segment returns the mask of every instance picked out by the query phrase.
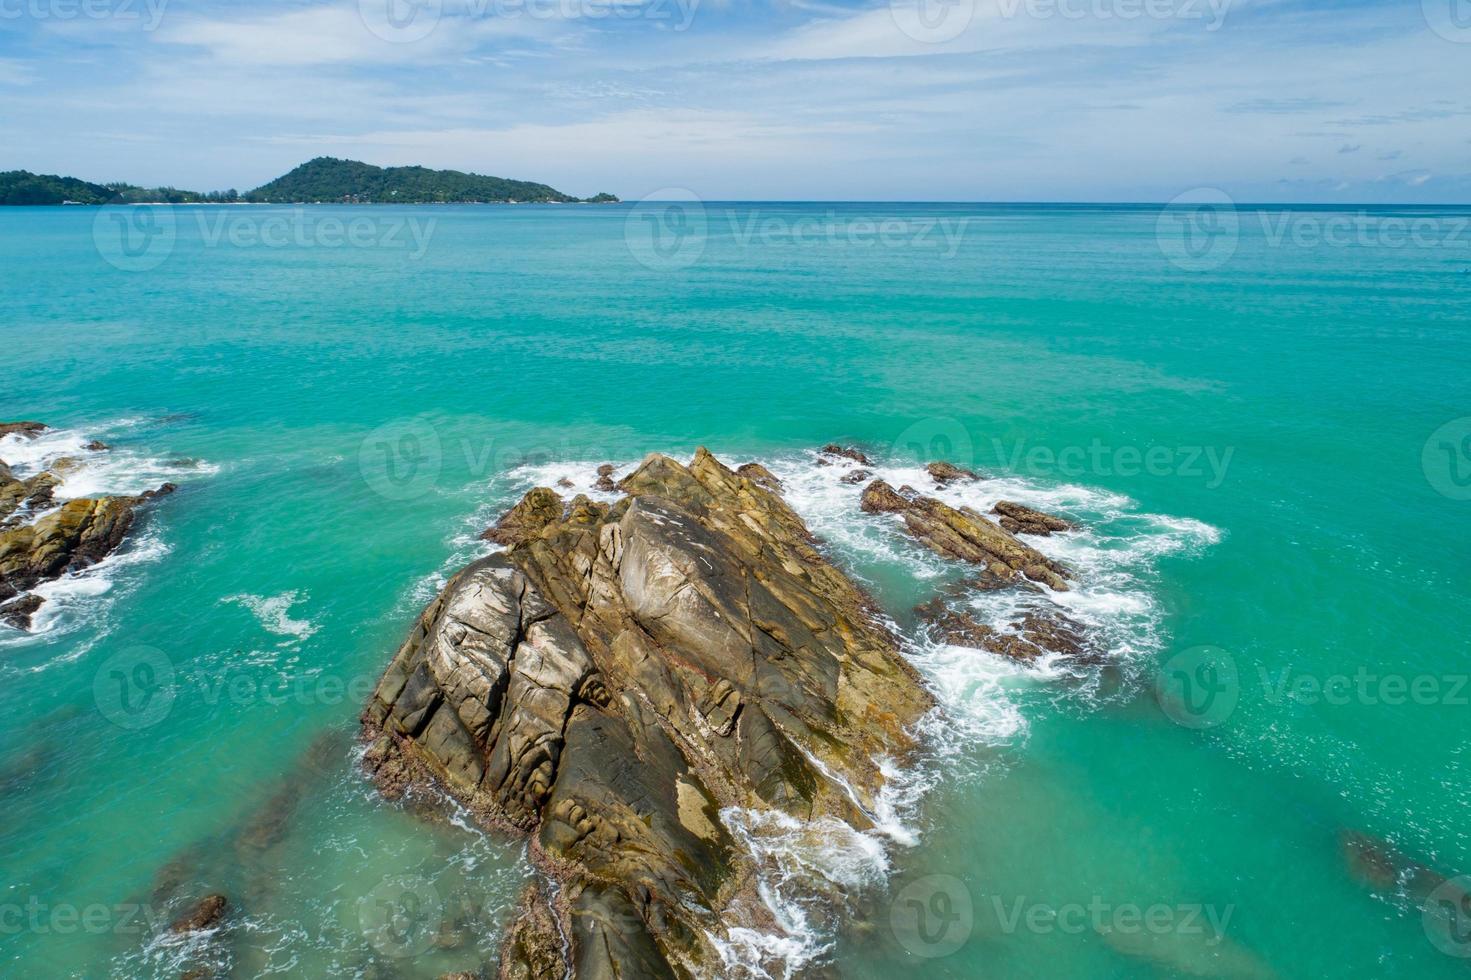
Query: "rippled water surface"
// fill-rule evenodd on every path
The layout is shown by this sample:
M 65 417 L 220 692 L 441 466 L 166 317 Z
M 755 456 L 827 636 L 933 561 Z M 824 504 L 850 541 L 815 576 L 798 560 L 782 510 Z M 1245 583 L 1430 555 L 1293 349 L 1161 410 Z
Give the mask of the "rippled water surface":
M 729 463 L 764 461 L 835 559 L 875 593 L 939 700 L 922 761 L 900 773 L 877 831 L 813 830 L 731 811 L 725 820 L 762 856 L 776 930 L 723 936 L 733 975 L 834 964 L 845 977 L 1461 977 L 1471 950 L 1471 914 L 1366 875 L 1345 858 L 1344 833 L 1364 833 L 1445 879 L 1471 872 L 1467 594 L 1471 532 L 1471 241 L 1451 233 L 1466 212 L 1368 212 L 1368 221 L 1432 221 L 1440 237 L 1357 236 L 1340 245 L 1273 229 L 1342 218 L 1326 211 L 1240 213 L 1227 240 L 1185 241 L 1151 208 L 715 204 L 677 225 L 621 207 L 176 209 L 149 226 L 84 208 L 0 212 L 0 419 L 36 418 L 57 428 L 37 441 L 0 440 L 0 456 L 24 473 L 77 457 L 62 496 L 180 486 L 150 511 L 123 552 L 88 573 L 48 585 L 34 635 L 0 631 L 0 975 L 173 978 L 198 965 L 232 976 L 432 977 L 488 965 L 526 872 L 521 843 L 482 835 L 450 807 L 385 804 L 356 773 L 356 711 L 420 608 L 454 570 L 487 547 L 475 535 L 523 490 L 565 478 L 587 488 L 598 464 L 708 446 Z M 1003 627 L 1030 609 L 1058 609 L 1086 626 L 1109 665 L 1019 667 L 985 653 L 926 641 L 911 610 L 961 577 L 885 518 L 863 515 L 847 464 L 818 467 L 812 448 L 833 440 L 863 445 L 890 483 L 929 487 L 919 461 L 941 455 L 990 477 L 937 495 L 984 511 L 1003 498 L 1065 515 L 1083 530 L 1035 542 L 1078 575 L 1069 594 L 966 593 L 978 619 Z M 226 929 L 192 941 L 168 933 L 187 899 L 210 891 L 231 897 Z M 824 882 L 848 894 L 841 912 L 810 897 Z

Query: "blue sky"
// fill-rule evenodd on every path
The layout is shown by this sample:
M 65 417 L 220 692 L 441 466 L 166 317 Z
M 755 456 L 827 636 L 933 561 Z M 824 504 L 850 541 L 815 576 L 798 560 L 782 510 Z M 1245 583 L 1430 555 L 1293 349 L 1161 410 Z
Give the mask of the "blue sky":
M 678 186 L 708 199 L 1164 200 L 1205 185 L 1249 201 L 1471 202 L 1471 0 L 1344 2 L 1281 0 L 899 0 L 865 3 L 711 0 L 412 0 L 250 0 L 0 0 L 0 167 L 202 189 L 256 186 L 313 156 L 334 154 L 385 165 L 416 163 L 545 181 L 576 195 L 608 190 L 630 199 Z

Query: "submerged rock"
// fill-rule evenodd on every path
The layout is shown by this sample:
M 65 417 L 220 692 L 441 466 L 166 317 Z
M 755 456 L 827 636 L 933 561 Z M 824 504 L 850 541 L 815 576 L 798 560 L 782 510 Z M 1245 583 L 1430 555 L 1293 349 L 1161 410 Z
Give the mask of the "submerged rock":
M 727 832 L 719 813 L 724 807 L 776 810 L 802 820 L 833 816 L 865 830 L 884 782 L 876 758 L 903 759 L 914 747 L 907 728 L 934 704 L 859 589 L 821 556 L 802 521 L 765 482 L 731 471 L 702 448 L 688 466 L 655 454 L 619 484 L 628 496 L 609 507 L 580 497 L 564 510 L 551 490 L 534 490 L 521 502 L 508 550 L 470 564 L 429 605 L 388 668 L 364 713 L 368 767 L 389 794 L 428 777 L 450 791 L 484 823 L 533 833 L 532 858 L 559 886 L 526 902 L 502 957 L 503 976 L 548 976 L 552 948 L 577 977 L 667 977 L 717 973 L 724 968 L 710 937 L 744 921 L 738 909 L 758 908 L 755 859 Z
M 860 505 L 867 514 L 896 513 L 902 517 L 910 533 L 922 544 L 943 556 L 985 566 L 993 575 L 1006 579 L 1019 573 L 1056 591 L 1068 591 L 1068 569 L 1018 540 L 1010 533 L 970 508 L 954 508 L 934 498 L 924 496 L 906 485 L 897 491 L 880 478 L 864 489 Z
M 985 650 L 1026 664 L 1049 654 L 1060 654 L 1069 659 L 1085 663 L 1097 663 L 1102 660 L 1089 649 L 1084 626 L 1059 612 L 1035 610 L 1029 611 L 1010 623 L 1007 632 L 978 621 L 970 612 L 949 606 L 940 598 L 915 608 L 916 615 L 927 624 L 933 637 L 941 642 Z
M 1374 891 L 1394 894 L 1420 905 L 1439 890 L 1448 889 L 1471 904 L 1471 894 L 1457 884 L 1463 879 L 1449 877 L 1405 855 L 1389 842 L 1357 831 L 1345 830 L 1339 836 L 1340 851 L 1351 876 Z
M 1069 521 L 1033 509 L 1017 503 L 1001 500 L 993 506 L 993 513 L 1001 516 L 999 522 L 1002 528 L 1013 534 L 1028 534 L 1047 536 L 1054 532 L 1064 532 L 1074 530 L 1075 526 Z
M 228 906 L 228 900 L 222 895 L 214 894 L 208 896 L 196 903 L 172 923 L 171 932 L 178 934 L 204 931 L 217 927 L 223 919 Z

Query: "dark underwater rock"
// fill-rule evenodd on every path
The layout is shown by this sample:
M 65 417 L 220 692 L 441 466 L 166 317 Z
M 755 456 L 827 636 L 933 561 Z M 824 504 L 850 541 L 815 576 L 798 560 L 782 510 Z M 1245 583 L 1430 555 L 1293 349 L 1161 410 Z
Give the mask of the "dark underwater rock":
M 174 921 L 170 928 L 172 932 L 178 934 L 204 931 L 217 927 L 224 918 L 228 905 L 228 900 L 221 894 L 212 894 L 198 901 Z

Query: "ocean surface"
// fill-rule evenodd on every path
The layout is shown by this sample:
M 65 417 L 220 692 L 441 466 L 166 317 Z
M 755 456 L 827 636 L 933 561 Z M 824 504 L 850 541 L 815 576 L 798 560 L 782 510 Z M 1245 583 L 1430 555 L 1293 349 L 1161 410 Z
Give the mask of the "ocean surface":
M 1471 915 L 1455 876 L 1471 872 L 1471 235 L 1468 209 L 1232 209 L 1194 207 L 678 203 L 658 206 L 0 209 L 0 420 L 39 419 L 55 429 L 36 441 L 0 440 L 0 456 L 23 473 L 78 456 L 62 496 L 180 486 L 149 510 L 122 553 L 49 587 L 34 634 L 0 633 L 0 976 L 172 979 L 201 964 L 225 976 L 428 978 L 489 963 L 526 871 L 522 844 L 482 834 L 450 807 L 422 815 L 382 801 L 356 770 L 356 717 L 367 692 L 422 606 L 457 568 L 489 547 L 475 536 L 526 488 L 566 478 L 585 487 L 599 462 L 628 468 L 651 450 L 766 463 L 839 564 L 868 584 L 942 703 L 880 829 L 739 826 L 765 864 L 776 929 L 722 936 L 730 976 L 959 977 L 1466 977 Z M 910 611 L 960 577 L 887 520 L 862 514 L 844 466 L 817 467 L 812 450 L 830 441 L 861 445 L 890 482 L 929 486 L 918 464 L 943 457 L 989 477 L 940 494 L 983 509 L 1005 497 L 1076 519 L 1083 530 L 1036 541 L 1078 572 L 1073 593 L 968 597 L 980 617 L 1003 626 L 1033 604 L 1060 604 L 1109 654 L 1106 668 L 1029 667 L 924 639 Z M 228 929 L 192 940 L 168 932 L 188 896 L 229 895 Z M 1345 834 L 1365 834 L 1402 857 L 1352 862 Z M 812 900 L 824 880 L 847 892 L 846 908 Z

